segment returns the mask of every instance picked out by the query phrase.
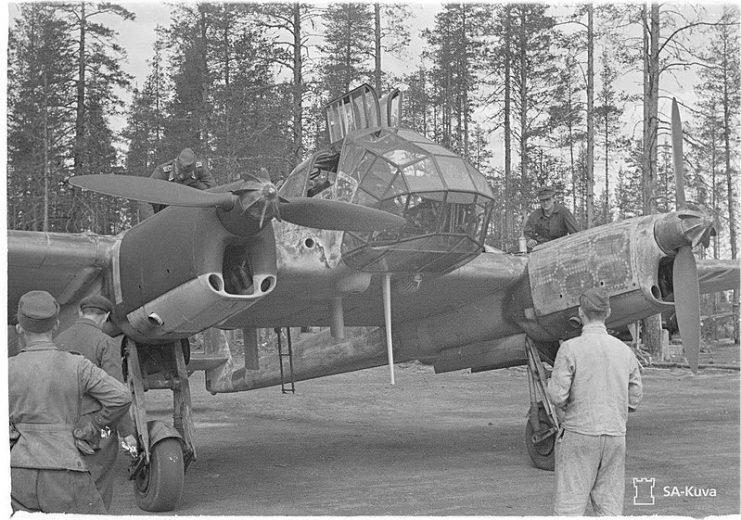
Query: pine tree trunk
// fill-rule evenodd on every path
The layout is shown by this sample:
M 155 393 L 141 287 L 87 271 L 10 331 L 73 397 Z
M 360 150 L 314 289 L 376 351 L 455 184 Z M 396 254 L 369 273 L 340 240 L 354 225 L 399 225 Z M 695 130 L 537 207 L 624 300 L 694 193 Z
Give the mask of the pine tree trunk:
M 520 9 L 520 25 L 519 29 L 520 39 L 519 57 L 520 67 L 520 149 L 521 175 L 521 185 L 524 185 L 527 177 L 528 166 L 527 143 L 527 67 L 526 44 L 526 17 L 525 10 L 522 6 Z
M 293 151 L 294 149 L 292 168 L 299 164 L 303 155 L 303 135 L 302 124 L 303 116 L 302 93 L 302 66 L 301 43 L 302 34 L 301 19 L 301 4 L 295 3 L 292 8 L 293 12 L 293 34 L 294 38 L 293 47 Z
M 504 138 L 504 192 L 505 202 L 504 231 L 503 235 L 506 242 L 511 242 L 514 236 L 512 194 L 511 149 L 511 122 L 510 118 L 511 114 L 511 40 L 512 36 L 511 27 L 511 8 L 508 4 L 504 9 L 505 22 L 504 33 Z
M 50 134 L 48 116 L 48 78 L 46 72 L 43 73 L 44 91 L 44 104 L 43 127 L 43 158 L 44 168 L 43 207 L 43 220 L 42 229 L 45 233 L 49 231 L 49 188 L 50 184 L 49 180 L 51 175 L 50 168 L 49 152 Z
M 643 161 L 643 214 L 648 215 L 656 211 L 655 187 L 657 156 L 658 110 L 659 82 L 659 5 L 653 2 L 650 6 L 650 15 L 647 11 L 648 7 L 644 6 L 644 28 L 644 108 Z M 661 345 L 661 317 L 657 315 L 643 320 L 644 343 L 648 351 L 655 356 L 660 353 Z
M 731 249 L 731 255 L 733 259 L 738 258 L 737 253 L 737 226 L 735 210 L 736 198 L 734 176 L 734 171 L 731 165 L 731 154 L 734 152 L 730 146 L 730 135 L 734 128 L 732 128 L 730 99 L 729 88 L 728 52 L 725 52 L 723 63 L 723 75 L 724 137 L 725 167 L 726 171 L 729 225 L 729 230 Z M 738 318 L 739 314 L 739 290 L 734 290 L 732 298 L 732 308 L 734 315 L 733 323 L 734 325 L 734 341 L 737 345 L 740 339 L 739 322 Z
M 662 333 L 661 320 L 661 315 L 658 314 L 642 320 L 642 339 L 645 349 L 657 360 L 661 354 L 661 337 Z
M 380 5 L 377 1 L 375 4 L 374 2 L 375 40 L 375 65 L 374 70 L 375 90 L 380 96 L 382 89 L 381 66 L 381 28 Z
M 593 18 L 593 6 L 588 3 L 588 57 L 587 80 L 587 169 L 586 196 L 587 228 L 593 227 L 594 223 L 594 63 L 594 41 Z
M 81 11 L 80 18 L 79 53 L 78 72 L 79 77 L 76 87 L 77 91 L 76 110 L 75 135 L 74 167 L 76 175 L 82 175 L 84 166 L 85 118 L 85 86 L 86 79 L 85 75 L 86 69 L 86 24 L 85 1 L 80 4 Z

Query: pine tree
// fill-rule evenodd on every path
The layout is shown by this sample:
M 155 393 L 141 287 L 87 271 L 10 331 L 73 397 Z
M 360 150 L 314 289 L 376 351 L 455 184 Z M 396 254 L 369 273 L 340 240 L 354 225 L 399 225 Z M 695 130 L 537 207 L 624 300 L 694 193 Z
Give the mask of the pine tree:
M 615 139 L 618 129 L 619 118 L 623 111 L 618 105 L 617 95 L 614 86 L 617 76 L 617 72 L 612 62 L 610 49 L 609 45 L 604 45 L 601 60 L 602 67 L 600 73 L 601 87 L 597 94 L 597 105 L 595 109 L 596 126 L 602 138 L 604 169 L 604 183 L 603 194 L 601 198 L 601 218 L 598 222 L 605 223 L 610 222 L 611 209 L 610 198 L 610 185 L 612 152 L 616 152 Z
M 526 199 L 532 200 L 537 187 L 534 173 L 530 164 L 534 158 L 533 139 L 542 138 L 547 131 L 547 118 L 543 115 L 553 95 L 554 75 L 556 71 L 554 57 L 551 52 L 554 19 L 546 15 L 546 6 L 535 4 L 519 4 L 512 7 L 512 118 L 515 122 L 512 126 L 512 134 L 519 148 L 520 167 L 518 182 Z
M 127 54 L 116 41 L 116 32 L 105 25 L 95 20 L 103 16 L 116 16 L 126 20 L 133 20 L 136 16 L 121 5 L 110 3 L 92 3 L 84 2 L 60 4 L 60 10 L 68 21 L 70 31 L 76 34 L 77 41 L 75 51 L 77 64 L 76 85 L 76 101 L 74 163 L 75 175 L 91 173 L 86 166 L 90 159 L 90 149 L 97 148 L 95 143 L 88 142 L 97 135 L 90 132 L 87 115 L 89 90 L 91 80 L 97 84 L 105 86 L 105 97 L 99 97 L 99 101 L 106 105 L 120 103 L 114 87 L 124 88 L 128 86 L 131 77 L 122 70 L 121 64 Z
M 431 80 L 434 93 L 434 102 L 440 114 L 434 139 L 469 159 L 471 139 L 472 115 L 478 101 L 476 92 L 477 78 L 481 71 L 486 49 L 481 39 L 492 11 L 486 5 L 464 4 L 445 4 L 442 12 L 435 16 L 436 24 L 434 30 L 424 32 L 424 36 L 429 44 L 429 49 L 423 54 L 434 63 L 431 73 Z
M 64 212 L 58 209 L 60 198 L 64 196 L 58 189 L 67 173 L 67 166 L 75 129 L 70 123 L 74 118 L 74 84 L 71 80 L 75 70 L 73 48 L 74 44 L 70 37 L 67 24 L 59 17 L 57 4 L 34 3 L 20 5 L 20 15 L 11 28 L 9 38 L 8 73 L 8 221 L 11 228 L 18 229 L 51 231 L 64 229 Z
M 307 44 L 309 30 L 314 26 L 314 22 L 319 13 L 318 8 L 309 4 L 297 3 L 266 3 L 260 5 L 261 16 L 258 23 L 269 31 L 286 31 L 290 36 L 287 41 L 281 40 L 272 41 L 276 51 L 272 59 L 281 68 L 288 69 L 291 73 L 291 80 L 290 87 L 292 112 L 291 116 L 292 148 L 290 157 L 289 170 L 296 166 L 303 158 L 307 146 L 304 128 L 306 121 L 304 106 L 307 90 L 304 79 L 310 76 L 305 57 L 309 54 L 309 48 Z
M 335 98 L 364 82 L 370 82 L 372 77 L 374 49 L 374 23 L 373 6 L 368 3 L 331 3 L 326 9 L 322 18 L 325 26 L 323 41 L 319 48 L 323 55 L 320 65 L 322 82 L 326 101 Z

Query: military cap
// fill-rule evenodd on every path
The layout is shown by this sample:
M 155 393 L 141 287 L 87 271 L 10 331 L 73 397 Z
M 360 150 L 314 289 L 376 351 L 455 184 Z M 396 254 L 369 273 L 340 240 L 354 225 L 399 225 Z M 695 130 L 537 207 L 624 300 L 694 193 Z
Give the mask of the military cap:
M 191 148 L 184 148 L 180 153 L 177 160 L 180 167 L 187 168 L 193 165 L 195 161 L 195 155 Z
M 608 293 L 602 288 L 591 288 L 584 292 L 580 297 L 580 305 L 582 309 L 588 312 L 604 313 L 610 310 L 609 297 Z
M 51 331 L 56 325 L 60 307 L 57 301 L 52 295 L 45 291 L 30 291 L 21 296 L 19 301 L 17 315 L 18 321 L 21 327 L 26 331 L 34 333 L 43 333 Z
M 101 295 L 92 295 L 86 297 L 82 299 L 79 306 L 80 310 L 90 309 L 91 310 L 97 310 L 103 313 L 112 311 L 113 305 L 109 299 Z
M 550 187 L 542 187 L 542 188 L 538 190 L 537 196 L 539 200 L 543 200 L 547 199 L 552 198 L 555 194 L 556 193 L 554 189 Z

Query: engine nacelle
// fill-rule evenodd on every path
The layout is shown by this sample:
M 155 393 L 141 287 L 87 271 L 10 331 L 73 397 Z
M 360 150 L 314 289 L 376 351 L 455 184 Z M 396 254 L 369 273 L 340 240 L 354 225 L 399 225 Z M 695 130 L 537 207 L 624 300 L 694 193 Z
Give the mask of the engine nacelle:
M 528 276 L 515 291 L 511 318 L 518 323 L 536 340 L 547 341 L 575 336 L 579 333 L 580 324 L 575 319 L 581 293 L 592 287 L 602 287 L 610 294 L 612 314 L 607 323 L 608 327 L 619 328 L 651 314 L 660 312 L 673 306 L 673 302 L 664 300 L 671 290 L 671 259 L 659 246 L 655 237 L 655 224 L 666 219 L 668 215 L 653 215 L 589 229 L 539 246 L 529 255 Z
M 217 324 L 251 306 L 273 290 L 276 283 L 276 254 L 272 223 L 252 236 L 235 235 L 222 225 L 218 211 L 212 208 L 189 208 L 169 207 L 129 230 L 123 237 L 114 254 L 111 294 L 115 297 L 113 319 L 124 333 L 136 340 L 146 342 L 169 341 L 187 336 Z

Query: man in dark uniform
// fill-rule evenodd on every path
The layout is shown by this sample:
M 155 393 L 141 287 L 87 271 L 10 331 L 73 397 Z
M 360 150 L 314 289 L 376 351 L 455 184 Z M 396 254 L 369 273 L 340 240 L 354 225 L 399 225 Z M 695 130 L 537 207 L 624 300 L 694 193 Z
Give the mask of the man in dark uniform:
M 112 309 L 112 303 L 102 295 L 93 295 L 83 299 L 79 306 L 79 319 L 74 325 L 61 333 L 53 340 L 60 350 L 78 352 L 108 374 L 123 383 L 120 347 L 113 338 L 102 332 L 101 328 L 108 318 Z M 125 414 L 119 420 L 117 424 L 111 425 L 110 434 L 100 440 L 99 449 L 93 454 L 84 457 L 107 511 L 110 507 L 113 491 L 113 468 L 117 457 L 119 433 L 128 450 L 136 449 L 137 444 L 133 422 L 129 415 Z M 80 410 L 81 422 L 89 422 L 89 417 L 102 408 L 101 404 L 91 396 L 85 395 Z
M 527 248 L 531 249 L 537 245 L 578 231 L 578 227 L 575 219 L 571 212 L 564 206 L 555 202 L 555 189 L 546 187 L 538 190 L 538 197 L 541 207 L 530 214 L 527 220 L 523 233 L 527 240 Z
M 59 305 L 51 295 L 44 291 L 30 291 L 19 299 L 17 332 L 25 338 L 25 347 L 8 361 L 11 485 L 11 503 L 13 510 L 59 513 L 106 513 L 105 507 L 81 453 L 92 453 L 101 429 L 114 422 L 128 410 L 132 399 L 126 387 L 82 356 L 59 350 L 51 340 L 58 325 Z M 80 403 L 84 394 L 94 397 L 102 406 L 96 413 L 89 416 L 89 422 L 80 424 Z
M 189 148 L 185 148 L 180 153 L 176 159 L 173 159 L 157 166 L 150 177 L 154 179 L 176 182 L 202 190 L 215 187 L 216 183 L 205 162 L 196 159 L 194 152 Z M 153 205 L 147 202 L 139 202 L 139 213 L 140 221 L 148 218 L 165 207 L 164 205 L 155 204 Z

